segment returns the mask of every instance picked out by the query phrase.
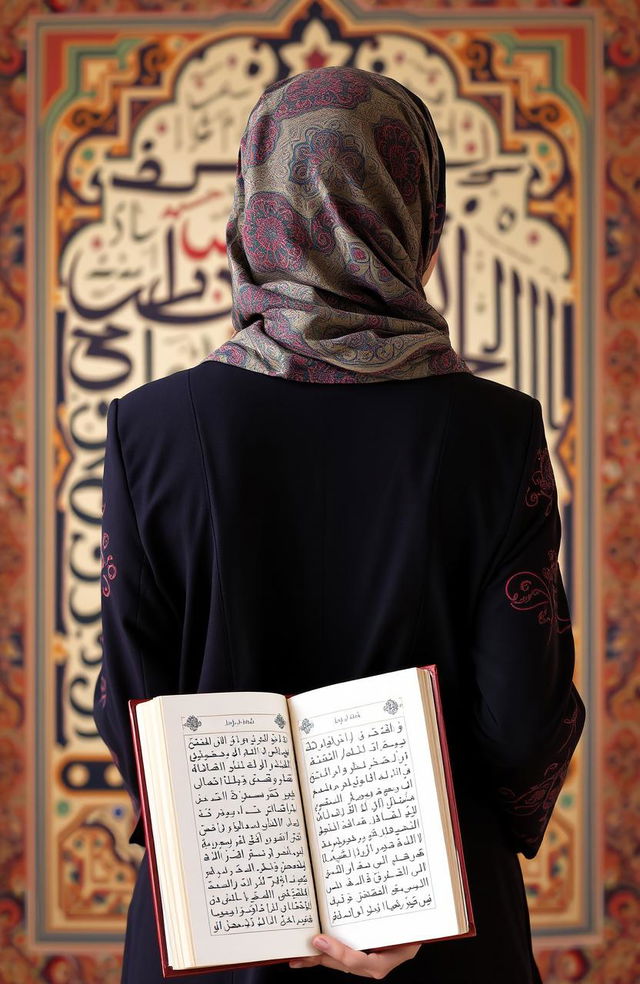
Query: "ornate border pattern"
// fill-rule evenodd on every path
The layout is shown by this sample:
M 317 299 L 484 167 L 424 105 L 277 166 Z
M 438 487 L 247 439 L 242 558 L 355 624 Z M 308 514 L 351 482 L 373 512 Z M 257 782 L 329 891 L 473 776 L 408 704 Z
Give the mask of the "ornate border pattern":
M 640 313 L 637 288 L 640 258 L 637 187 L 640 141 L 633 111 L 640 97 L 640 51 L 637 0 L 622 8 L 607 1 L 599 4 L 603 17 L 606 117 L 603 138 L 607 166 L 602 193 L 606 209 L 606 258 L 602 280 L 606 295 L 597 357 L 602 376 L 603 443 L 598 453 L 602 464 L 597 500 L 601 511 L 602 617 L 605 644 L 599 669 L 603 692 L 601 805 L 604 830 L 605 920 L 603 940 L 592 945 L 541 952 L 538 957 L 546 984 L 574 981 L 632 983 L 640 972 L 636 945 L 639 903 L 638 874 L 633 845 L 637 842 L 639 725 L 635 695 L 638 684 L 638 562 L 640 534 L 633 510 L 640 486 L 639 447 L 640 358 L 637 327 Z M 0 965 L 9 980 L 114 982 L 119 979 L 119 958 L 38 955 L 26 943 L 24 927 L 25 830 L 23 733 L 26 701 L 25 640 L 28 636 L 25 573 L 27 509 L 32 473 L 27 461 L 26 398 L 24 221 L 26 200 L 25 141 L 26 88 L 25 69 L 26 14 L 34 5 L 19 0 L 1 12 L 0 103 L 0 314 L 2 440 L 0 444 L 0 590 L 7 603 L 0 627 L 0 725 L 3 801 L 0 810 L 4 833 L 0 864 L 6 893 L 2 902 L 6 935 Z M 93 1 L 40 3 L 40 11 L 95 10 Z M 146 9 L 147 4 L 122 2 L 101 3 L 101 12 Z M 410 12 L 409 5 L 383 0 L 360 9 Z M 211 10 L 205 0 L 167 5 L 167 9 Z M 542 1 L 531 5 L 544 23 L 553 5 Z M 258 11 L 263 4 L 242 6 Z M 149 72 L 157 71 L 150 56 Z

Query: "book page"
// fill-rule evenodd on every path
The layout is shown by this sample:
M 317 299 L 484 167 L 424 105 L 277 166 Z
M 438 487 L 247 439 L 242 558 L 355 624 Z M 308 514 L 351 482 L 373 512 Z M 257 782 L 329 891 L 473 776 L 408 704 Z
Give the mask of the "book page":
M 357 950 L 453 935 L 459 929 L 417 670 L 410 668 L 316 690 L 288 698 L 323 930 Z
M 174 802 L 181 839 L 181 860 L 185 877 L 196 967 L 317 953 L 310 940 L 320 929 L 285 697 L 276 694 L 236 693 L 228 694 L 167 696 L 161 699 Z

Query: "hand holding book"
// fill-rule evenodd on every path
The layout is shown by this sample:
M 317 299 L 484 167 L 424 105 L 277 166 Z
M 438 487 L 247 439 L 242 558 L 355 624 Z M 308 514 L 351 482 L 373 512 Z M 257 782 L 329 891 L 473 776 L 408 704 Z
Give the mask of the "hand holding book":
M 322 950 L 323 954 L 317 957 L 298 958 L 289 962 L 289 966 L 295 969 L 322 965 L 348 973 L 366 978 L 383 979 L 394 969 L 401 964 L 415 957 L 422 944 L 404 944 L 392 946 L 378 952 L 366 953 L 352 949 L 333 937 L 319 936 L 312 940 L 313 945 Z
M 159 939 L 164 975 L 307 958 L 361 967 L 364 976 L 409 959 L 426 940 L 474 934 L 435 667 L 416 667 L 338 684 L 287 697 L 272 693 L 182 694 L 130 702 Z M 333 937 L 328 957 L 319 956 L 311 941 L 324 931 Z M 359 951 L 401 945 L 403 951 L 374 955 Z

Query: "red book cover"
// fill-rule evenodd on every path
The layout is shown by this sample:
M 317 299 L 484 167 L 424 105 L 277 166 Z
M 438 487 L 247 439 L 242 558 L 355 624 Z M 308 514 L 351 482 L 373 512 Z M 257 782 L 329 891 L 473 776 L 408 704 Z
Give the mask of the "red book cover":
M 458 855 L 469 929 L 467 933 L 455 935 L 446 939 L 460 939 L 477 935 L 465 861 L 451 766 L 438 678 L 437 666 L 434 664 L 417 667 L 427 671 L 431 677 L 439 736 L 450 812 L 455 845 Z
M 154 841 L 150 818 L 149 804 L 142 758 L 137 717 L 135 707 L 146 700 L 137 699 L 128 701 L 133 737 L 136 765 L 141 798 L 141 804 L 146 848 L 148 852 L 151 886 L 163 975 L 165 978 L 198 974 L 270 964 L 287 963 L 295 956 L 266 960 L 257 960 L 231 964 L 219 964 L 210 966 L 176 970 L 169 965 Z M 469 928 L 466 933 L 438 939 L 460 939 L 475 936 L 476 932 L 464 856 L 443 715 L 436 665 L 426 665 L 418 668 L 428 671 L 432 681 L 436 715 L 455 845 L 458 855 Z M 423 944 L 437 941 L 432 938 L 427 940 L 406 941 L 406 943 Z M 368 952 L 383 952 L 390 946 L 368 948 Z M 286 699 L 295 695 L 287 694 Z

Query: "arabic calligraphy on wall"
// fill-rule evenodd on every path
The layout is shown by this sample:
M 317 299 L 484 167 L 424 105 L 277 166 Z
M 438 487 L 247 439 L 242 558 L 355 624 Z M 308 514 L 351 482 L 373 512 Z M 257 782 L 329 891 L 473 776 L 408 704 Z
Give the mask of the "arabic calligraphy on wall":
M 589 42 L 589 21 L 540 28 L 523 13 L 507 24 L 473 15 L 462 30 L 454 17 L 366 15 L 331 3 L 290 5 L 275 15 L 222 15 L 218 18 L 147 20 L 43 18 L 36 25 L 37 66 L 33 84 L 39 122 L 34 145 L 37 193 L 35 315 L 37 374 L 44 380 L 41 431 L 53 435 L 55 459 L 47 464 L 48 444 L 41 452 L 50 496 L 41 519 L 55 543 L 55 564 L 44 572 L 39 612 L 42 643 L 36 655 L 43 682 L 36 708 L 44 723 L 41 735 L 42 776 L 57 775 L 53 788 L 41 780 L 36 793 L 47 820 L 38 849 L 58 857 L 74 831 L 103 828 L 111 839 L 113 881 L 101 887 L 109 903 L 100 910 L 94 884 L 71 885 L 40 872 L 44 909 L 41 936 L 85 939 L 99 910 L 105 941 L 121 938 L 125 896 L 135 876 L 138 850 L 126 842 L 132 817 L 92 721 L 92 695 L 100 659 L 100 560 L 101 482 L 107 407 L 110 400 L 150 380 L 197 363 L 231 334 L 231 299 L 224 231 L 233 196 L 238 147 L 248 113 L 267 84 L 318 64 L 349 64 L 395 77 L 418 93 L 431 107 L 448 159 L 448 217 L 438 266 L 427 293 L 449 322 L 454 345 L 475 371 L 538 396 L 542 403 L 564 519 L 564 569 L 581 646 L 588 635 L 581 577 L 584 499 L 575 434 L 588 349 L 587 213 L 580 157 L 585 157 L 590 78 L 565 58 L 570 45 Z M 527 878 L 535 924 L 572 927 L 584 920 L 585 887 L 574 859 L 585 849 L 582 817 L 587 809 L 583 761 L 578 757 L 558 809 L 553 857 L 542 856 Z

